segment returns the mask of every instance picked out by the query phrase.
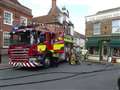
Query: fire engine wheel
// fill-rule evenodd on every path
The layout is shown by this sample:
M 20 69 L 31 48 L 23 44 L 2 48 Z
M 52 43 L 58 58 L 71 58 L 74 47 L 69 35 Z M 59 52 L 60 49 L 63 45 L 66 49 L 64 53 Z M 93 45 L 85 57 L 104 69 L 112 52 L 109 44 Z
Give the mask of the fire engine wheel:
M 47 58 L 45 58 L 44 61 L 44 66 L 45 68 L 50 67 L 51 61 Z

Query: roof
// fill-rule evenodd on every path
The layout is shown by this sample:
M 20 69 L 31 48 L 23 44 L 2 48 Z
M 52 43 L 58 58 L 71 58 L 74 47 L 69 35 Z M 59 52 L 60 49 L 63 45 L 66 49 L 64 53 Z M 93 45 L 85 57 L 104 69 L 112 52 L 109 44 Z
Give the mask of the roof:
M 22 5 L 17 1 L 19 0 L 8 0 L 10 1 L 16 4 Z
M 56 5 L 54 8 L 53 6 L 50 10 L 47 15 L 36 17 L 33 18 L 33 22 L 44 23 L 59 23 L 60 25 L 59 19 L 58 21 L 58 16 L 59 18 L 60 14 L 62 14 L 62 12 Z
M 93 16 L 106 13 L 117 11 L 120 11 L 120 7 L 118 7 L 114 8 L 105 10 L 99 11 L 95 14 L 86 16 L 87 17 Z
M 42 23 L 46 24 L 49 23 L 59 23 L 58 18 L 57 20 L 57 16 L 47 15 L 43 16 L 33 18 L 33 22 Z
M 81 34 L 78 32 L 74 31 L 74 37 L 81 38 L 81 39 L 85 39 L 85 35 Z
M 101 14 L 109 12 L 120 11 L 120 7 L 116 7 L 118 8 L 115 8 L 104 10 L 98 12 L 95 14 Z
M 62 13 L 60 9 L 56 6 L 56 8 L 51 8 L 49 12 L 48 11 L 48 15 L 60 16 L 58 15 L 61 13 Z
M 20 4 L 18 0 L 0 0 L 0 5 L 3 6 L 16 9 L 17 10 L 28 15 L 32 16 L 32 10 L 26 7 L 21 4 Z

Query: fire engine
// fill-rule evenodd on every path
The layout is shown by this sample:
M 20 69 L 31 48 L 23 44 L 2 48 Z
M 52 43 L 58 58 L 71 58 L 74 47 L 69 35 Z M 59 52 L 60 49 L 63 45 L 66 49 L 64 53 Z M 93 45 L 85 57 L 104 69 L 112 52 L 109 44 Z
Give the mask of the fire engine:
M 43 66 L 48 67 L 51 65 L 57 65 L 61 60 L 65 60 L 64 45 L 64 33 L 62 32 L 57 33 L 48 31 L 44 28 L 40 28 L 38 31 L 35 27 L 37 26 L 36 25 L 30 25 L 28 26 L 14 27 L 10 33 L 10 45 L 8 50 L 9 60 L 9 64 L 13 66 L 14 67 L 29 67 L 27 68 Z M 43 30 L 40 30 L 41 29 Z

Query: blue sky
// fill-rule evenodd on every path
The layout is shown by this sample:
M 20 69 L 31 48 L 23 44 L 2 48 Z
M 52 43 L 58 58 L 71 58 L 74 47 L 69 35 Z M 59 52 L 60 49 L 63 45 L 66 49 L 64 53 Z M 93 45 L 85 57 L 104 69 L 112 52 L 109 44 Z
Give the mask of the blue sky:
M 64 6 L 69 10 L 70 14 L 71 21 L 72 21 L 75 26 L 75 31 L 82 33 L 80 34 L 85 34 L 85 16 L 91 15 L 94 14 L 99 11 L 111 8 L 120 7 L 120 0 L 57 0 L 57 4 L 60 9 Z M 50 9 L 51 7 L 51 1 L 53 0 L 19 0 L 21 4 L 22 4 L 32 9 L 33 16 L 36 17 L 34 16 L 39 16 L 46 15 Z

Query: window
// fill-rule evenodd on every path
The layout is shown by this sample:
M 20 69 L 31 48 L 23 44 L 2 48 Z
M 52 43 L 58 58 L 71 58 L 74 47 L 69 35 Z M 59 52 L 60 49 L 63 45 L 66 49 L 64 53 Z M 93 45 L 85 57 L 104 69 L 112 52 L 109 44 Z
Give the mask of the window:
M 27 18 L 22 16 L 21 15 L 20 20 L 21 25 L 26 26 L 27 24 Z
M 98 23 L 95 23 L 93 27 L 93 34 L 95 35 L 99 35 L 100 33 L 100 25 L 102 24 Z
M 4 24 L 12 25 L 13 19 L 13 13 L 12 13 L 8 11 L 4 11 Z
M 3 47 L 8 47 L 10 43 L 9 40 L 10 42 L 10 33 L 8 32 L 4 32 L 3 34 L 3 38 L 4 44 L 3 42 Z
M 89 54 L 91 54 L 98 55 L 99 53 L 99 49 L 96 47 L 90 47 L 89 50 Z
M 112 55 L 118 57 L 120 57 L 120 48 L 113 48 L 113 50 Z
M 70 26 L 70 35 L 74 36 L 72 35 L 74 35 L 74 30 L 73 26 Z
M 120 33 L 120 20 L 113 20 L 112 23 L 112 33 L 118 33 L 116 34 Z

